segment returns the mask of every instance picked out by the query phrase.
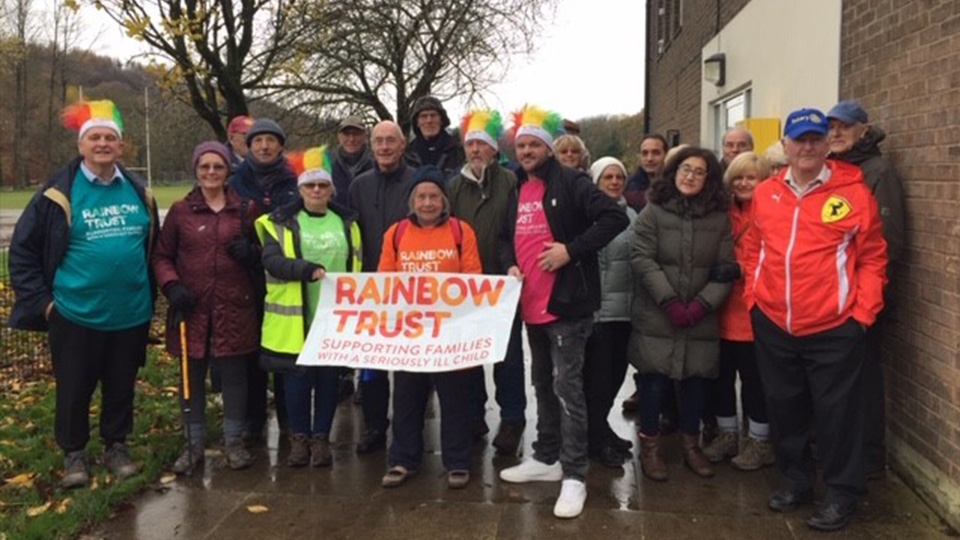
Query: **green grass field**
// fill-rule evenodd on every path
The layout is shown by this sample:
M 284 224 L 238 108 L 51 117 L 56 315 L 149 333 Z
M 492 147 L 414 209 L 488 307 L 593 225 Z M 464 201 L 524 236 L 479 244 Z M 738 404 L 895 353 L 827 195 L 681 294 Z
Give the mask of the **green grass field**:
M 152 189 L 155 196 L 161 209 L 165 209 L 170 207 L 172 203 L 186 195 L 192 187 L 192 184 L 182 184 L 178 185 L 172 185 L 154 186 Z M 21 190 L 11 191 L 5 190 L 0 192 L 0 209 L 8 210 L 19 210 L 24 208 L 34 193 L 34 190 Z

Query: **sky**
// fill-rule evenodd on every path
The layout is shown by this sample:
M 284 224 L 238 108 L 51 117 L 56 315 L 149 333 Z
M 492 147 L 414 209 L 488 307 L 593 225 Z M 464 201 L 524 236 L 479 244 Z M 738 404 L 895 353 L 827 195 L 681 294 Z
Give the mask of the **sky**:
M 545 26 L 532 56 L 512 59 L 510 68 L 501 82 L 487 89 L 484 94 L 487 105 L 498 109 L 505 115 L 530 102 L 556 111 L 567 118 L 579 119 L 591 116 L 611 114 L 636 114 L 643 108 L 643 87 L 645 15 L 643 0 L 558 0 L 553 24 Z M 87 42 L 94 41 L 88 46 L 96 53 L 124 59 L 144 50 L 144 46 L 129 38 L 104 15 L 86 6 L 81 12 L 87 31 Z M 446 104 L 452 118 L 459 118 L 469 106 L 461 100 L 454 100 Z M 63 0 L 44 0 L 49 3 Z

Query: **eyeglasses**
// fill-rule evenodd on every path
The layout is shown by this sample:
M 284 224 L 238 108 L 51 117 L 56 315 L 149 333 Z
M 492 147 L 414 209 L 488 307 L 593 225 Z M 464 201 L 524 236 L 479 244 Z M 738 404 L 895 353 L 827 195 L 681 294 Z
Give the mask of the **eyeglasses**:
M 305 183 L 300 185 L 307 190 L 313 190 L 327 188 L 332 184 L 326 183 Z
M 687 165 L 682 165 L 678 170 L 678 174 L 681 176 L 692 176 L 696 178 L 705 178 L 707 175 L 707 171 L 702 169 L 698 169 Z

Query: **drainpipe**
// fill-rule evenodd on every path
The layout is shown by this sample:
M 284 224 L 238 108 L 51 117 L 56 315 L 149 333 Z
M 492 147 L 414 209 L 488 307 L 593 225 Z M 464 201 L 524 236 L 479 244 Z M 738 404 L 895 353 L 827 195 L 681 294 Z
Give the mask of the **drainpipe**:
M 651 17 L 653 0 L 647 0 L 646 7 L 646 25 L 647 27 L 645 43 L 645 62 L 644 85 L 644 111 L 643 130 L 644 134 L 651 133 L 650 125 L 651 125 L 650 77 L 650 73 L 652 64 L 650 51 L 651 27 Z

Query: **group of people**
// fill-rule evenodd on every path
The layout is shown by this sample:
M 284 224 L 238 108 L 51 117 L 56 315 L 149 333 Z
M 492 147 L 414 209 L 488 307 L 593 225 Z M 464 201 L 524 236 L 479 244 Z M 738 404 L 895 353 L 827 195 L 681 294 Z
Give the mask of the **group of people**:
M 724 135 L 720 159 L 709 149 L 689 145 L 671 149 L 660 134 L 643 136 L 634 175 L 614 156 L 591 160 L 588 149 L 557 113 L 529 106 L 514 114 L 509 138 L 499 112 L 474 109 L 462 119 L 458 138 L 447 131 L 451 121 L 440 101 L 428 95 L 414 104 L 412 141 L 394 121 L 381 121 L 368 132 L 360 117 L 345 117 L 338 127 L 338 147 L 287 152 L 285 131 L 270 119 L 233 118 L 228 127 L 229 144 L 201 142 L 192 155 L 195 188 L 169 209 L 161 229 L 154 201 L 140 181 L 121 166 L 123 122 L 110 101 L 80 103 L 64 113 L 65 124 L 77 130 L 79 155 L 44 186 L 30 202 L 16 227 L 10 251 L 10 269 L 17 300 L 11 320 L 14 327 L 47 330 L 57 383 L 56 441 L 65 454 L 64 487 L 89 483 L 87 410 L 98 381 L 102 390 L 100 433 L 105 445 L 104 465 L 120 479 L 138 472 L 124 444 L 132 429 L 134 377 L 143 362 L 155 287 L 168 299 L 167 350 L 188 359 L 188 387 L 182 389 L 187 441 L 173 468 L 187 474 L 203 461 L 206 372 L 212 369 L 223 398 L 223 452 L 230 469 L 249 467 L 266 421 L 268 373 L 273 375 L 278 419 L 289 440 L 289 467 L 332 465 L 330 439 L 342 369 L 296 366 L 327 272 L 431 271 L 508 275 L 523 281 L 505 357 L 492 368 L 501 421 L 492 445 L 503 455 L 517 456 L 526 422 L 522 328 L 526 329 L 537 414 L 533 455 L 499 473 L 503 482 L 561 482 L 554 515 L 576 518 L 584 507 L 589 460 L 615 468 L 632 458 L 632 441 L 617 436 L 607 420 L 630 363 L 636 368 L 636 391 L 622 406 L 638 413 L 639 461 L 645 478 L 667 481 L 663 439 L 679 429 L 684 463 L 702 478 L 727 457 L 741 471 L 777 464 L 782 484 L 769 500 L 770 509 L 783 512 L 812 501 L 815 478 L 810 439 L 814 436 L 827 493 L 807 524 L 823 531 L 844 527 L 865 490 L 866 476 L 884 471 L 882 382 L 877 349 L 878 320 L 883 321 L 887 260 L 896 260 L 903 245 L 902 183 L 876 148 L 884 136 L 858 104 L 843 101 L 828 112 L 802 108 L 787 115 L 780 147 L 760 156 L 748 131 L 736 127 Z M 482 367 L 430 374 L 360 370 L 364 427 L 356 452 L 389 449 L 383 487 L 401 486 L 422 465 L 424 412 L 433 388 L 439 398 L 442 457 L 450 489 L 469 485 L 472 442 L 486 435 L 487 391 Z M 440 249 L 457 254 L 434 265 L 409 265 Z M 739 375 L 744 426 L 738 422 L 736 380 Z M 504 159 L 504 139 L 513 145 L 515 162 Z

